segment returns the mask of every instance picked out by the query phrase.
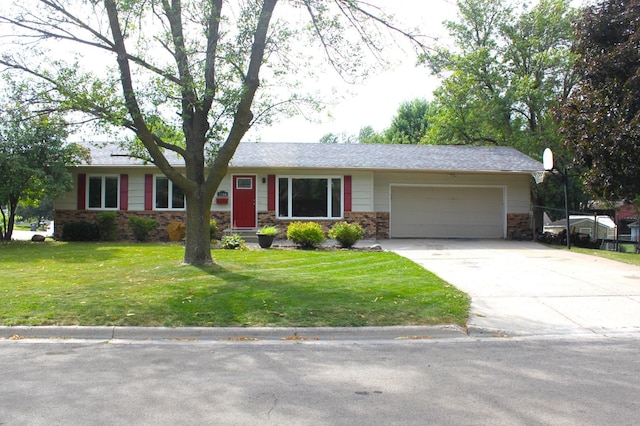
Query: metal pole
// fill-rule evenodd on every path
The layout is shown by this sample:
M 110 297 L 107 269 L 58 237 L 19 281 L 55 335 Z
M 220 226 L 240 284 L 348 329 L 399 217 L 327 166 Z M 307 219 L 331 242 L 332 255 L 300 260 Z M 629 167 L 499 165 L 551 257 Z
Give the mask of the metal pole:
M 568 172 L 566 166 L 564 169 L 563 181 L 564 187 L 565 206 L 566 224 L 566 233 L 567 249 L 569 250 L 571 249 L 570 230 L 570 219 L 568 199 Z

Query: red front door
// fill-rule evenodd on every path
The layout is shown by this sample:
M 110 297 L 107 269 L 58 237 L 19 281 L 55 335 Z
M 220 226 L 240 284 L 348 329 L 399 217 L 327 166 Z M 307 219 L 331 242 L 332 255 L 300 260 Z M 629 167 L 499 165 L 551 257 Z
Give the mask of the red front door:
M 233 177 L 233 192 L 232 215 L 233 228 L 256 228 L 256 176 L 247 176 L 237 175 Z

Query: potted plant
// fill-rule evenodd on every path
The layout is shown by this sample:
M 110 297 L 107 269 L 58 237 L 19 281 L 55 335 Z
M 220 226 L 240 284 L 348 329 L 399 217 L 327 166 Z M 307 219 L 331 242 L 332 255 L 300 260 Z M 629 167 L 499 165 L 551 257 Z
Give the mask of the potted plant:
M 258 242 L 261 248 L 270 248 L 274 240 L 278 233 L 278 229 L 274 226 L 269 225 L 265 225 L 257 232 Z

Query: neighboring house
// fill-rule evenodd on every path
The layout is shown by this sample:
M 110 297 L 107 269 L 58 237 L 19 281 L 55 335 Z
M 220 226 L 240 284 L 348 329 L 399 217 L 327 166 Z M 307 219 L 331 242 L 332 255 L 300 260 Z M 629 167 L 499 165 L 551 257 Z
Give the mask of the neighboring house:
M 582 215 L 571 215 L 569 220 L 571 232 L 587 234 L 593 239 L 616 239 L 616 233 L 617 227 L 614 221 L 608 216 Z M 549 232 L 557 234 L 565 230 L 566 230 L 566 219 L 562 219 L 551 223 L 544 226 L 544 232 Z M 597 235 L 595 232 L 595 223 L 597 223 Z
M 638 215 L 637 207 L 633 203 L 625 202 L 620 202 L 616 212 L 618 228 L 618 239 L 623 240 L 638 241 L 637 238 L 638 231 L 637 227 Z M 631 226 L 635 223 L 636 224 L 635 229 Z
M 631 233 L 629 237 L 629 241 L 640 242 L 640 231 L 639 233 L 640 223 L 637 221 L 628 225 L 628 229 L 629 228 Z
M 365 230 L 365 238 L 374 239 L 398 238 L 484 238 L 505 239 L 516 233 L 530 231 L 530 192 L 531 174 L 543 172 L 542 164 L 510 147 L 290 143 L 243 143 L 238 147 L 211 207 L 211 217 L 216 219 L 220 228 L 252 229 L 267 224 L 277 224 L 283 231 L 291 221 L 317 221 L 327 229 L 337 221 L 359 222 Z M 55 201 L 56 234 L 61 234 L 65 223 L 82 220 L 94 222 L 97 212 L 118 211 L 119 238 L 132 239 L 126 224 L 130 215 L 155 218 L 161 224 L 151 238 L 166 241 L 166 226 L 170 221 L 185 221 L 184 196 L 154 165 L 124 156 L 121 150 L 113 146 L 104 148 L 91 148 L 92 163 L 71 168 L 76 184 L 73 190 Z M 184 162 L 176 157 L 169 160 L 178 167 Z

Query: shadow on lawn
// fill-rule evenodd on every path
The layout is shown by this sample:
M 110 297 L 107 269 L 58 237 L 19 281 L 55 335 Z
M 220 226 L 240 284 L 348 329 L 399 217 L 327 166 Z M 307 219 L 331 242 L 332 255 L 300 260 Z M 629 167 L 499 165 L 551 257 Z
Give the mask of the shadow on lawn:
M 210 285 L 183 287 L 181 297 L 165 301 L 172 315 L 183 316 L 179 325 L 214 326 L 284 326 L 308 327 L 313 326 L 370 326 L 408 324 L 420 325 L 449 323 L 454 324 L 465 324 L 468 303 L 464 297 L 444 296 L 442 289 L 430 294 L 425 287 L 417 294 L 402 287 L 413 284 L 388 285 L 393 279 L 394 272 L 391 264 L 382 275 L 390 274 L 389 279 L 380 278 L 377 282 L 370 282 L 365 285 L 351 285 L 340 281 L 339 264 L 333 277 L 322 273 L 317 277 L 307 271 L 282 273 L 281 268 L 253 270 L 249 272 L 228 269 L 219 264 L 194 267 L 211 277 Z M 421 282 L 412 285 L 421 287 L 425 284 Z

